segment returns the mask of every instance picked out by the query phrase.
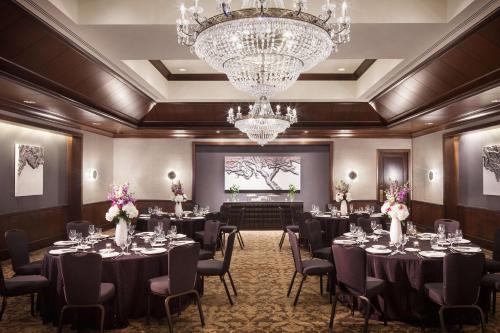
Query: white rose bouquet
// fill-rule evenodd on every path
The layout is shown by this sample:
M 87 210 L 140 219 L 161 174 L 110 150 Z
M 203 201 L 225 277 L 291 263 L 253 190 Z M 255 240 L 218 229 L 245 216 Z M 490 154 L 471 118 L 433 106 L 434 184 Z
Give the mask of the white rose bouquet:
M 113 185 L 110 193 L 107 199 L 111 201 L 111 206 L 105 216 L 106 220 L 110 222 L 116 222 L 122 219 L 128 222 L 132 219 L 137 217 L 139 213 L 137 209 L 134 204 L 135 200 L 133 196 L 129 191 L 129 183 L 121 185 Z

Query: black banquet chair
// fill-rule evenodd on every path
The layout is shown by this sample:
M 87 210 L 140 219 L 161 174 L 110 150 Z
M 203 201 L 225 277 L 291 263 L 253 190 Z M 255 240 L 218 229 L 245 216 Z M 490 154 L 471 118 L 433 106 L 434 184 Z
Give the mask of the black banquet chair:
M 500 228 L 495 231 L 492 253 L 492 259 L 487 259 L 485 264 L 486 266 L 486 271 L 489 273 L 500 273 Z
M 59 321 L 58 332 L 62 332 L 64 315 L 65 311 L 71 308 L 95 308 L 99 309 L 101 314 L 100 321 L 100 332 L 103 332 L 104 321 L 105 317 L 105 309 L 102 304 L 112 299 L 115 295 L 115 287 L 113 283 L 101 283 L 102 269 L 102 256 L 96 253 L 67 253 L 60 257 L 60 265 L 64 287 L 63 287 L 66 304 L 62 308 L 59 317 Z
M 333 264 L 326 260 L 318 259 L 302 260 L 300 252 L 299 242 L 295 234 L 291 230 L 287 231 L 289 237 L 289 241 L 292 249 L 292 252 L 295 268 L 289 288 L 288 287 L 287 297 L 289 297 L 297 274 L 298 273 L 302 275 L 302 277 L 293 305 L 297 305 L 302 288 L 304 282 L 308 276 L 320 276 L 320 294 L 323 295 L 323 276 L 327 274 L 329 283 L 332 281 L 331 273 L 333 272 L 334 268 Z M 330 294 L 332 289 L 330 285 Z
M 186 295 L 194 295 L 197 303 L 201 323 L 204 327 L 204 318 L 199 294 L 195 289 L 198 255 L 200 248 L 200 243 L 197 243 L 174 247 L 168 252 L 168 275 L 153 278 L 149 280 L 149 290 L 147 300 L 147 323 L 150 324 L 150 318 L 151 296 L 165 297 L 165 309 L 170 332 L 173 332 L 173 327 L 172 318 L 170 310 L 170 300 Z
M 333 301 L 329 326 L 331 329 L 333 326 L 337 302 L 340 294 L 342 293 L 365 302 L 364 327 L 364 333 L 368 332 L 368 327 L 371 308 L 375 306 L 369 300 L 380 295 L 384 295 L 386 284 L 384 280 L 367 276 L 366 268 L 367 262 L 366 253 L 364 249 L 357 247 L 345 247 L 338 245 L 333 245 L 332 250 L 336 268 L 337 288 Z M 385 307 L 386 303 L 384 299 L 384 308 L 382 312 L 384 319 L 384 325 L 387 324 Z
M 147 231 L 151 232 L 154 231 L 156 226 L 160 224 L 164 225 L 163 226 L 163 230 L 164 230 L 166 234 L 167 232 L 170 228 L 171 224 L 171 220 L 168 218 L 150 218 L 147 223 Z
M 223 234 L 223 241 L 224 243 L 226 233 L 231 233 L 236 230 L 236 236 L 238 239 L 239 244 L 241 249 L 244 249 L 245 245 L 242 237 L 240 232 L 240 228 L 241 224 L 245 217 L 245 208 L 241 208 L 239 212 L 238 213 L 238 219 L 237 217 L 236 221 L 237 222 L 232 225 L 224 224 L 226 225 L 221 225 L 220 229 L 222 234 Z
M 35 316 L 35 294 L 39 294 L 44 288 L 48 287 L 49 281 L 44 276 L 38 275 L 21 275 L 15 276 L 9 279 L 4 279 L 3 270 L 0 263 L 0 296 L 2 296 L 2 302 L 0 310 L 0 321 L 1 321 L 7 305 L 7 298 L 25 295 L 31 295 L 31 315 Z
M 69 231 L 72 230 L 76 230 L 77 233 L 82 233 L 83 238 L 84 237 L 88 237 L 89 235 L 88 230 L 91 223 L 87 221 L 72 221 L 67 223 L 66 226 L 67 236 L 69 236 Z
M 199 253 L 199 260 L 204 260 L 213 259 L 214 257 L 217 246 L 217 242 L 219 238 L 220 230 L 220 221 L 207 220 L 204 225 L 204 230 L 202 235 L 203 237 L 203 245 Z
M 231 275 L 229 270 L 231 261 L 234 244 L 235 239 L 237 231 L 235 230 L 230 233 L 228 237 L 226 249 L 223 261 L 217 260 L 202 260 L 198 261 L 197 271 L 198 275 L 202 278 L 202 285 L 204 282 L 204 276 L 218 276 L 223 284 L 229 301 L 232 306 L 233 304 L 232 299 L 224 277 L 227 273 L 229 279 L 235 296 L 237 296 L 237 292 Z
M 307 239 L 312 257 L 327 260 L 332 262 L 332 254 L 330 246 L 324 246 L 322 236 L 321 222 L 315 219 L 306 221 L 306 224 L 308 239 Z
M 5 238 L 8 251 L 12 264 L 12 268 L 16 275 L 36 275 L 40 274 L 41 270 L 42 262 L 38 261 L 30 262 L 28 244 L 28 239 L 25 231 L 17 229 L 5 231 Z
M 428 283 L 424 285 L 426 294 L 432 301 L 440 306 L 439 315 L 442 332 L 446 332 L 446 328 L 444 320 L 444 311 L 454 309 L 474 309 L 479 312 L 481 320 L 481 332 L 484 332 L 484 315 L 482 309 L 476 305 L 479 297 L 480 285 L 484 269 L 484 254 L 466 255 L 455 253 L 445 255 L 443 265 L 443 283 Z
M 293 217 L 293 221 L 295 225 L 298 225 L 299 231 L 299 240 L 307 241 L 308 238 L 306 225 L 306 221 L 312 219 L 312 214 L 308 212 L 296 211 Z
M 449 219 L 439 219 L 434 222 L 434 230 L 436 233 L 440 224 L 443 224 L 445 228 L 445 233 L 455 233 L 456 230 L 460 229 L 460 222 L 455 220 Z
M 287 230 L 291 230 L 292 232 L 297 233 L 299 232 L 299 228 L 298 225 L 290 224 L 287 223 L 285 209 L 281 207 L 279 207 L 279 212 L 281 227 L 283 232 L 279 243 L 279 248 L 281 251 L 287 231 Z

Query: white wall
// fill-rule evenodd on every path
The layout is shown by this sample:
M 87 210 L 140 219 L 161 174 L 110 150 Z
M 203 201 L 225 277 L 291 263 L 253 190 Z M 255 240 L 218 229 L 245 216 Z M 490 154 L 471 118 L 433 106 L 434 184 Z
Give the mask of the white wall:
M 128 138 L 124 139 L 114 139 L 113 160 L 113 165 L 114 183 L 119 184 L 129 182 L 134 193 L 137 199 L 157 199 L 168 200 L 172 199 L 172 193 L 170 189 L 171 181 L 167 178 L 167 174 L 170 170 L 174 170 L 177 175 L 177 180 L 180 180 L 184 186 L 185 193 L 190 199 L 192 196 L 192 165 L 191 140 L 185 139 L 145 139 Z
M 438 132 L 418 137 L 412 140 L 412 145 L 413 185 L 412 199 L 414 200 L 438 204 L 443 204 L 443 132 Z M 437 178 L 432 182 L 428 180 L 428 172 L 431 170 L 437 171 Z
M 85 204 L 103 201 L 107 200 L 107 194 L 113 181 L 113 139 L 108 137 L 88 132 L 83 132 L 83 153 L 82 186 L 82 191 L 83 203 Z M 88 174 L 91 169 L 97 170 L 98 174 L 98 178 L 96 181 L 90 180 Z
M 358 173 L 358 178 L 352 183 L 351 192 L 354 200 L 376 200 L 377 196 L 377 149 L 411 149 L 411 139 L 334 139 L 334 164 L 333 171 L 335 184 L 342 179 L 348 180 L 347 175 L 352 169 Z M 411 176 L 411 169 L 409 171 Z

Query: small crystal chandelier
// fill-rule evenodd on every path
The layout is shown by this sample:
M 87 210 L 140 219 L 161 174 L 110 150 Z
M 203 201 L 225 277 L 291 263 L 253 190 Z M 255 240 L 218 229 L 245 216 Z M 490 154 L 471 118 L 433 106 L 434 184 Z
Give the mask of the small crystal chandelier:
M 283 132 L 293 124 L 297 122 L 297 115 L 296 110 L 289 107 L 287 107 L 286 114 L 282 114 L 280 105 L 276 105 L 276 111 L 274 112 L 269 101 L 266 96 L 261 96 L 254 104 L 249 106 L 249 111 L 247 115 L 243 115 L 239 106 L 236 115 L 234 112 L 233 108 L 229 108 L 227 120 L 230 124 L 234 124 L 239 130 L 247 135 L 249 139 L 257 143 L 262 146 L 276 138 L 279 134 Z

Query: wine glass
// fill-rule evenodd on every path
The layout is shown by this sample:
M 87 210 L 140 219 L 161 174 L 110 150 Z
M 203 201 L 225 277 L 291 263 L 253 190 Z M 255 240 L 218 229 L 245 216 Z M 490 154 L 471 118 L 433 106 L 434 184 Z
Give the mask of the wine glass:
M 391 254 L 394 254 L 392 255 L 400 253 L 399 248 L 401 245 L 401 239 L 397 240 L 394 244 L 395 248 L 395 251 Z
M 92 237 L 93 239 L 93 235 L 95 234 L 95 226 L 92 224 L 88 226 L 88 233 L 91 239 Z
M 83 238 L 83 237 L 82 233 L 77 233 L 76 236 L 77 245 L 80 246 L 82 246 Z
M 125 247 L 126 245 L 126 250 L 125 255 L 130 255 L 129 250 L 128 250 L 130 245 L 132 244 L 132 236 L 131 238 L 130 236 L 126 238 Z
M 177 233 L 177 227 L 174 225 L 172 225 L 171 228 L 171 234 L 174 239 Z
M 461 229 L 457 229 L 455 232 L 455 240 L 458 244 L 459 243 L 461 242 L 463 238 L 463 234 Z
M 356 230 L 356 224 L 354 223 L 350 223 L 350 229 L 349 229 L 351 234 L 354 234 Z
M 354 212 L 354 206 L 352 203 L 349 205 L 350 213 L 352 213 Z
M 153 208 L 152 207 L 148 207 L 148 213 L 150 216 L 153 212 Z
M 128 228 L 128 232 L 131 238 L 132 236 L 133 238 L 134 232 L 135 234 L 135 229 L 136 225 L 134 224 L 130 224 Z
M 405 249 L 405 245 L 407 244 L 408 240 L 409 240 L 407 235 L 403 234 L 401 238 L 401 242 L 402 250 L 399 252 L 402 254 L 406 254 Z
M 377 228 L 377 221 L 375 220 L 371 220 L 370 223 L 371 228 L 373 233 L 375 233 L 375 231 Z
M 435 236 L 431 236 L 430 241 L 431 248 L 434 249 L 437 245 L 438 238 Z
M 445 232 L 445 228 L 444 224 L 439 224 L 438 229 L 438 234 L 443 235 Z
M 68 236 L 71 241 L 75 241 L 77 237 L 77 233 L 75 229 L 71 229 L 70 231 L 69 229 L 69 233 Z
M 98 237 L 102 237 L 102 228 L 96 228 L 96 234 Z
M 128 255 L 125 253 L 125 249 L 127 245 L 125 244 L 127 243 L 125 240 L 124 242 L 120 242 L 116 244 L 121 248 L 122 252 L 121 250 L 121 255 Z

